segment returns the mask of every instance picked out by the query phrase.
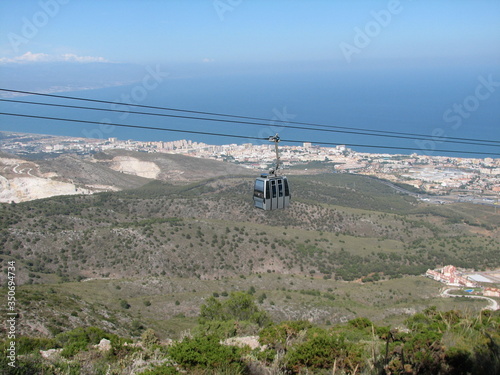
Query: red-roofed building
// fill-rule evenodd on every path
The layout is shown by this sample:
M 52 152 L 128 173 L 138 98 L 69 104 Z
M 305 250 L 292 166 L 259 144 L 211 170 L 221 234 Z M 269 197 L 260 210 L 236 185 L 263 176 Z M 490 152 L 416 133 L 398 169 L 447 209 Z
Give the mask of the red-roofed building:
M 434 280 L 442 282 L 446 284 L 461 286 L 472 287 L 477 286 L 476 283 L 463 277 L 457 273 L 455 266 L 449 265 L 444 267 L 440 271 L 431 270 L 427 270 L 426 275 Z

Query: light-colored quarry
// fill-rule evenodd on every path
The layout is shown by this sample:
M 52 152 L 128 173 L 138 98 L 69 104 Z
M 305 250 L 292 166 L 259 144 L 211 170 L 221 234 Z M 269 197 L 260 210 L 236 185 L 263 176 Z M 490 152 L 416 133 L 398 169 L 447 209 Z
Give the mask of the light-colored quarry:
M 124 173 L 138 176 L 147 178 L 156 179 L 161 171 L 161 169 L 153 162 L 142 161 L 136 158 L 127 156 L 117 156 L 113 158 L 113 162 L 110 167 L 114 170 Z

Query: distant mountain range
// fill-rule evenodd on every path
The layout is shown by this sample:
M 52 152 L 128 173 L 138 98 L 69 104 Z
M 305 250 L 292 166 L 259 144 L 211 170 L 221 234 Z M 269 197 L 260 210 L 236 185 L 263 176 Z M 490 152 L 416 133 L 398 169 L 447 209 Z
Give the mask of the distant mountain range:
M 29 63 L 4 63 L 1 65 L 2 73 L 2 88 L 29 91 L 48 93 L 60 92 L 79 91 L 131 84 L 140 80 L 144 74 L 144 68 L 140 66 L 131 64 L 105 63 L 98 62 L 84 63 L 52 62 L 40 62 L 35 64 Z M 0 91 L 0 97 L 8 97 L 19 96 L 19 94 Z

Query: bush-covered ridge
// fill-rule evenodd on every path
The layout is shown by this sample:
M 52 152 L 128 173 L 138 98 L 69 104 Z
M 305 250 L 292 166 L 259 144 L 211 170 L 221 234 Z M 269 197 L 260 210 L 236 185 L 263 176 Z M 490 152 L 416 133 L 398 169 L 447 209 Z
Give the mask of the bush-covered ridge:
M 182 187 L 156 182 L 141 189 L 118 193 L 106 193 L 89 196 L 58 197 L 12 205 L 0 204 L 0 241 L 2 258 L 18 260 L 20 283 L 41 283 L 54 281 L 49 275 L 55 275 L 65 281 L 91 277 L 168 275 L 172 276 L 214 278 L 271 271 L 352 280 L 375 275 L 394 277 L 410 274 L 419 274 L 429 268 L 450 263 L 458 266 L 478 269 L 500 266 L 498 234 L 499 215 L 466 206 L 429 206 L 417 204 L 413 198 L 397 194 L 386 185 L 359 176 L 322 175 L 290 178 L 294 185 L 294 202 L 290 209 L 279 212 L 263 212 L 252 208 L 251 201 L 251 181 L 244 178 L 213 179 Z
M 452 265 L 480 269 L 500 266 L 499 233 L 500 216 L 487 208 L 468 205 L 429 206 L 396 193 L 386 186 L 359 176 L 325 175 L 292 177 L 294 199 L 290 209 L 277 212 L 264 212 L 253 209 L 251 199 L 252 180 L 244 177 L 208 180 L 184 186 L 155 182 L 136 190 L 87 196 L 59 197 L 20 204 L 0 205 L 0 264 L 4 270 L 8 260 L 16 260 L 18 310 L 20 314 L 20 334 L 56 336 L 77 327 L 95 326 L 123 337 L 139 337 L 146 327 L 153 327 L 160 338 L 177 337 L 182 330 L 191 329 L 190 351 L 199 346 L 215 346 L 214 342 L 236 335 L 262 336 L 270 316 L 275 320 L 309 320 L 316 325 L 302 329 L 299 337 L 315 347 L 320 344 L 309 340 L 316 332 L 325 343 L 351 347 L 346 358 L 351 362 L 361 355 L 374 369 L 380 358 L 358 353 L 358 345 L 372 343 L 371 351 L 392 344 L 373 334 L 357 341 L 343 331 L 339 322 L 368 315 L 374 323 L 374 333 L 386 322 L 397 328 L 407 315 L 437 304 L 441 310 L 455 309 L 467 311 L 484 306 L 479 300 L 439 297 L 439 284 L 420 277 L 412 277 L 438 265 Z M 274 352 L 240 352 L 234 350 L 226 372 L 243 371 L 248 367 L 266 367 L 289 373 L 296 370 L 283 367 L 292 354 L 287 357 L 282 343 L 277 343 Z M 81 373 L 104 373 L 111 363 L 87 343 L 75 356 L 64 359 L 73 363 Z M 256 311 L 231 319 L 233 309 L 224 300 L 232 291 L 247 291 L 254 293 L 259 304 L 269 315 Z M 123 361 L 131 363 L 145 352 L 122 345 Z M 448 348 L 459 337 L 449 332 L 439 338 Z M 159 364 L 170 356 L 160 350 L 150 356 Z M 191 366 L 187 373 L 211 373 L 205 366 Z M 400 351 L 401 361 L 410 365 L 403 345 Z M 360 373 L 362 366 L 354 363 L 349 372 Z M 484 343 L 491 339 L 479 332 L 476 339 Z M 469 316 L 460 316 L 464 325 L 472 324 Z M 60 367 L 59 373 L 71 373 L 71 367 Z M 202 302 L 207 309 L 196 321 Z M 93 365 L 92 371 L 87 369 L 82 358 Z M 332 364 L 340 371 L 340 359 Z M 6 272 L 0 272 L 0 281 L 5 280 Z M 226 347 L 219 347 L 221 353 L 227 353 Z M 400 334 L 417 332 L 396 330 Z M 207 316 L 210 307 L 216 314 Z M 170 368 L 156 371 L 175 372 Z M 464 358 L 477 356 L 471 352 Z
M 58 334 L 52 338 L 21 337 L 17 341 L 17 368 L 9 367 L 5 357 L 0 358 L 0 369 L 6 374 L 137 374 L 150 375 L 187 373 L 192 374 L 364 374 L 497 374 L 500 370 L 500 314 L 487 311 L 472 315 L 457 311 L 440 312 L 434 307 L 409 317 L 403 327 L 377 326 L 366 318 L 356 318 L 346 324 L 323 328 L 306 321 L 285 321 L 273 323 L 259 309 L 250 295 L 243 293 L 233 293 L 223 303 L 211 298 L 202 308 L 198 325 L 192 333 L 175 342 L 160 342 L 152 330 L 144 331 L 139 341 L 133 342 L 93 327 L 81 328 Z M 253 347 L 244 344 L 249 338 L 226 340 L 230 337 L 257 334 L 258 343 L 253 340 Z M 103 339 L 110 340 L 109 349 L 97 344 Z M 1 345 L 6 349 L 9 343 L 5 342 Z M 51 352 L 40 353 L 50 349 L 57 349 Z

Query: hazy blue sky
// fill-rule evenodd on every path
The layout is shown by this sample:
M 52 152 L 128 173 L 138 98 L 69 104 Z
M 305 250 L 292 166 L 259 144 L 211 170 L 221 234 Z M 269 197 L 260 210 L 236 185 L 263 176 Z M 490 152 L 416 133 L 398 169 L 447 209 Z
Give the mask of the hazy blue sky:
M 337 64 L 355 64 L 377 60 L 390 60 L 404 65 L 410 62 L 422 64 L 500 64 L 500 0 L 394 0 L 388 1 L 322 0 L 75 0 L 1 0 L 0 5 L 0 62 L 49 61 L 57 60 L 76 61 L 103 61 L 127 63 L 172 63 L 239 64 L 280 62 L 331 62 Z

